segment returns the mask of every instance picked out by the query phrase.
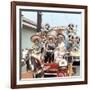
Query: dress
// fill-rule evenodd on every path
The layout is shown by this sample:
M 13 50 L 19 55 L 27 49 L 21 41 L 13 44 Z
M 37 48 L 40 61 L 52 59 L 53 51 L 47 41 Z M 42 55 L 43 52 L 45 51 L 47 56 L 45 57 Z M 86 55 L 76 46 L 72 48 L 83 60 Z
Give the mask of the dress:
M 62 60 L 64 55 L 65 55 L 65 46 L 64 42 L 60 42 L 62 43 L 58 43 L 58 45 L 54 53 L 54 58 L 56 63 L 58 63 Z

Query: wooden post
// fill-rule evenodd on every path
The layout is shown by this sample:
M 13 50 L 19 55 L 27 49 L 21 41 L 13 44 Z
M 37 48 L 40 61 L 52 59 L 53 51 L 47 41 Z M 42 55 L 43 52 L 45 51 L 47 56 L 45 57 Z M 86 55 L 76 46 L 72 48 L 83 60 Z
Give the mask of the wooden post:
M 40 32 L 41 30 L 42 17 L 42 15 L 40 11 L 38 11 L 37 14 L 37 32 Z

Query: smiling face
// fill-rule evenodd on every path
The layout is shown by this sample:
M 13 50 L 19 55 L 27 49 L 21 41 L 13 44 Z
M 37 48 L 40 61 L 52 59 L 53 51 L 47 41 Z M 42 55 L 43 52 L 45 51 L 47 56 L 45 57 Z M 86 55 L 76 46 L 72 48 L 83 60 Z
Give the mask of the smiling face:
M 37 39 L 33 42 L 36 44 L 40 43 L 39 42 L 39 40 Z
M 53 43 L 53 39 L 51 37 L 49 40 L 49 43 Z
M 60 34 L 59 36 L 58 34 L 58 42 L 61 43 L 59 42 L 64 42 L 64 35 Z

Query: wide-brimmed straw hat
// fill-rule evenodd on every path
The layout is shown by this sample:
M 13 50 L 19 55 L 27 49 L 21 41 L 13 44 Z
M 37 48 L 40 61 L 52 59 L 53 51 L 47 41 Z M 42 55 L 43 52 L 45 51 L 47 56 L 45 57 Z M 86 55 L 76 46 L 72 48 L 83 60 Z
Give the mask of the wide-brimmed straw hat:
M 52 30 L 48 32 L 47 36 L 51 38 L 57 38 L 57 32 L 54 30 Z
M 51 40 L 55 40 L 55 36 L 53 35 L 48 35 L 47 38 L 48 40 L 53 39 Z
M 59 33 L 63 33 L 65 31 L 66 27 L 64 26 L 59 26 L 61 27 L 57 27 L 53 29 Z
M 33 35 L 31 38 L 32 42 L 35 42 L 36 40 L 40 41 L 41 40 L 40 35 Z

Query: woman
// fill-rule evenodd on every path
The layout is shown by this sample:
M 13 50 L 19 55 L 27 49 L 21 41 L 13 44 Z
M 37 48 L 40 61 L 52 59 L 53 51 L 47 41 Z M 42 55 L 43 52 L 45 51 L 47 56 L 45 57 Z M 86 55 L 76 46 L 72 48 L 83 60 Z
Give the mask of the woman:
M 55 62 L 58 63 L 62 60 L 63 60 L 63 58 L 66 52 L 65 44 L 64 39 L 65 41 L 65 36 L 63 34 L 59 34 L 57 40 L 57 46 L 54 53 Z

